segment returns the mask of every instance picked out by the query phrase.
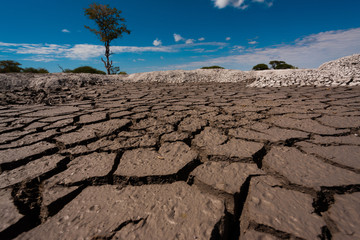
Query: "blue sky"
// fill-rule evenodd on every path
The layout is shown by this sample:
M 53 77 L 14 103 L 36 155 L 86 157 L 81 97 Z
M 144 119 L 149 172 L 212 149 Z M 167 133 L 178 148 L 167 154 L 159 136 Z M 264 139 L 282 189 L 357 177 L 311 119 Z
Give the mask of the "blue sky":
M 132 32 L 120 39 L 114 40 L 111 48 L 114 53 L 111 58 L 116 66 L 129 73 L 178 69 L 196 69 L 203 66 L 218 65 L 231 69 L 249 70 L 258 63 L 267 63 L 271 60 L 283 60 L 300 68 L 315 68 L 324 62 L 345 56 L 360 53 L 360 1 L 354 0 L 180 0 L 98 0 L 97 3 L 106 4 L 123 11 L 122 15 L 127 21 L 127 26 Z M 84 9 L 95 1 L 91 0 L 18 0 L 6 1 L 1 2 L 0 26 L 2 30 L 0 34 L 0 60 L 14 60 L 20 62 L 23 67 L 45 67 L 51 72 L 60 72 L 59 66 L 72 69 L 81 66 L 87 65 L 104 70 L 104 66 L 100 59 L 104 51 L 102 44 L 94 34 L 84 28 L 84 24 L 94 27 L 93 22 L 84 15 Z

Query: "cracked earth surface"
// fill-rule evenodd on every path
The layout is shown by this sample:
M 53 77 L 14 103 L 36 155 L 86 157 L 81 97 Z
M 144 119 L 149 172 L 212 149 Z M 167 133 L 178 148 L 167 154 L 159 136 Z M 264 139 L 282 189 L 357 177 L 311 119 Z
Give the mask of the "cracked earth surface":
M 54 105 L 50 103 L 23 105 L 33 96 L 23 93 L 13 104 L 0 106 L 0 239 L 360 239 L 360 87 L 335 87 L 246 88 L 241 83 L 186 83 L 180 84 L 134 83 L 103 86 L 91 86 L 54 93 L 52 99 L 64 99 L 63 103 Z M 74 96 L 81 93 L 83 97 L 71 98 L 71 92 Z

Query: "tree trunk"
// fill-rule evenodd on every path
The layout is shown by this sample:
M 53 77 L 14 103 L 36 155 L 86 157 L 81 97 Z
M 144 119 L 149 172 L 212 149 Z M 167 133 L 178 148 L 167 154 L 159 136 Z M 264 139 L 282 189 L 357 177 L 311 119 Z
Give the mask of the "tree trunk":
M 110 54 L 111 56 L 110 49 L 110 42 L 105 42 L 105 53 L 106 61 L 105 61 L 102 59 L 101 59 L 103 62 L 107 71 L 107 74 L 110 75 L 110 70 L 112 66 L 112 61 L 109 60 Z

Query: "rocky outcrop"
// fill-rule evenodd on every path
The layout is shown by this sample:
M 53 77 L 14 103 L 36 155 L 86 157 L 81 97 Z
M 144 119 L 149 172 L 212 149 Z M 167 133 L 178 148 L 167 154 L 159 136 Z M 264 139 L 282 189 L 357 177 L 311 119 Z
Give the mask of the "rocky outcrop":
M 325 63 L 317 69 L 306 69 L 272 70 L 256 72 L 256 80 L 248 86 L 250 87 L 267 87 L 298 86 L 311 86 L 309 85 L 318 86 L 356 86 L 360 85 L 360 54 L 350 56 L 341 58 L 337 60 Z

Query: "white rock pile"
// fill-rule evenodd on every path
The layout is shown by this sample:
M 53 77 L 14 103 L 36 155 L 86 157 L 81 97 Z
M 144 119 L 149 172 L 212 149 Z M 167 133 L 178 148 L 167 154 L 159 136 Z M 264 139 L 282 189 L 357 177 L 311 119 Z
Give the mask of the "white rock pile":
M 128 75 L 115 75 L 79 74 L 64 73 L 42 74 L 15 73 L 7 74 L 0 74 L 0 89 L 28 88 L 35 89 L 43 89 L 93 85 L 103 85 L 121 82 L 160 82 L 173 83 L 196 82 L 239 82 L 250 83 L 247 87 L 271 87 L 296 86 L 306 86 L 310 85 L 319 86 L 360 86 L 360 54 L 350 56 L 341 58 L 337 60 L 325 63 L 317 69 L 298 69 L 276 70 L 254 71 L 246 71 L 222 69 L 200 69 L 188 71 L 181 70 L 163 71 L 139 73 Z
M 254 73 L 237 70 L 219 69 L 198 69 L 189 71 L 179 70 L 163 71 L 153 72 L 137 73 L 129 75 L 126 78 L 122 79 L 127 82 L 165 82 L 172 83 L 195 82 L 240 82 L 245 81 L 249 79 L 255 79 Z
M 318 69 L 298 69 L 274 70 L 260 71 L 256 72 L 256 80 L 248 86 L 251 87 L 277 87 L 298 85 L 303 86 L 309 85 L 320 86 L 360 86 L 360 54 L 345 57 L 322 64 Z

